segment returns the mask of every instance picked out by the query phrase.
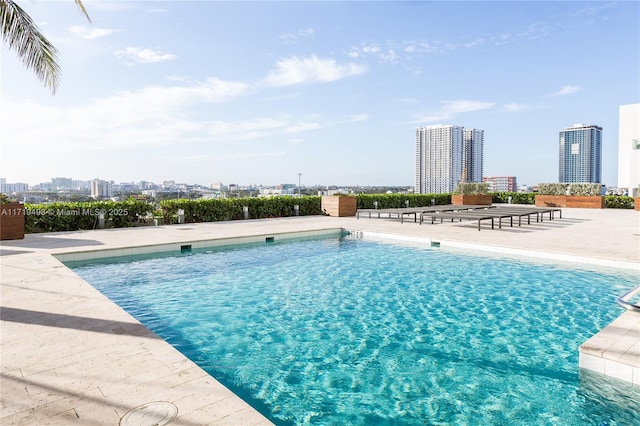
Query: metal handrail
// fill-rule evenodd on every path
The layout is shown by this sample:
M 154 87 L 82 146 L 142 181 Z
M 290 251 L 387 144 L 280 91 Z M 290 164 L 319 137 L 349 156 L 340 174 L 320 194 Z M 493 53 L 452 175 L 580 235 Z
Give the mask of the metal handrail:
M 618 298 L 616 301 L 619 305 L 626 309 L 635 311 L 640 312 L 640 307 L 638 304 L 634 304 L 628 301 L 629 300 L 636 295 L 640 293 L 640 286 L 636 287 Z

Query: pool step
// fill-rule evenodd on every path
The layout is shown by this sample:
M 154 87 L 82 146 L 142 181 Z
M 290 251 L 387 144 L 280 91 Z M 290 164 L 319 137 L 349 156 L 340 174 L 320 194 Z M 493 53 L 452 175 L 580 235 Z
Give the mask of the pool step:
M 611 377 L 630 382 L 636 385 L 640 385 L 640 311 L 628 310 L 602 330 L 582 344 L 579 349 L 579 367 L 586 369 Z

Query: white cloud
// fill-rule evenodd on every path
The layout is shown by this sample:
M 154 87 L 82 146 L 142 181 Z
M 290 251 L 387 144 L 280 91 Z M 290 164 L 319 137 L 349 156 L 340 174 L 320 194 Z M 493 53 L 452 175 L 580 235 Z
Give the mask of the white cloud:
M 575 93 L 579 91 L 579 87 L 570 85 L 565 85 L 560 89 L 556 92 L 548 96 L 561 96 Z
M 404 41 L 402 44 L 402 50 L 407 53 L 411 54 L 432 53 L 437 52 L 442 50 L 438 42 L 421 40 L 416 41 Z
M 286 155 L 286 152 L 281 151 L 275 152 L 242 152 L 218 153 L 211 155 L 201 155 L 199 154 L 189 155 L 156 156 L 151 159 L 157 161 L 165 161 L 171 163 L 183 163 L 188 164 L 196 162 L 200 163 L 205 162 L 209 163 L 214 161 L 227 160 L 252 159 L 261 159 L 277 157 Z
M 260 159 L 278 157 L 286 155 L 286 152 L 280 151 L 276 152 L 242 152 L 223 154 L 222 158 L 226 160 L 249 159 Z
M 372 42 L 363 43 L 359 46 L 352 47 L 348 53 L 348 56 L 354 59 L 367 57 L 368 56 L 372 56 L 384 63 L 397 63 L 401 58 L 398 52 L 400 48 L 393 42 L 388 41 L 382 45 Z
M 458 100 L 454 101 L 444 101 L 442 107 L 437 111 L 421 116 L 417 117 L 416 122 L 430 122 L 451 120 L 461 113 L 473 112 L 488 109 L 496 104 L 492 102 L 488 102 L 469 100 Z
M 513 112 L 520 111 L 526 108 L 526 105 L 515 103 L 509 103 L 505 105 L 505 109 L 510 112 Z
M 107 29 L 94 27 L 80 26 L 73 26 L 69 28 L 69 32 L 78 37 L 85 39 L 94 39 L 106 36 L 118 31 L 120 30 L 112 29 Z
M 1 101 L 0 114 L 7 120 L 3 122 L 3 139 L 20 141 L 20 145 L 36 152 L 51 152 L 54 148 L 57 156 L 80 155 L 84 151 L 108 150 L 126 155 L 140 147 L 148 151 L 149 156 L 157 152 L 171 152 L 188 155 L 188 144 L 218 145 L 216 149 L 221 155 L 235 143 L 245 143 L 274 136 L 288 144 L 299 140 L 289 139 L 328 125 L 313 115 L 297 118 L 286 115 L 230 120 L 215 118 L 214 114 L 206 112 L 210 104 L 221 103 L 245 94 L 250 90 L 250 85 L 241 82 L 225 81 L 215 78 L 210 78 L 202 82 L 195 82 L 166 86 L 151 86 L 131 91 L 120 91 L 104 98 L 92 99 L 82 104 L 69 107 L 51 106 L 25 101 Z M 284 154 L 261 152 L 258 157 Z M 26 134 L 24 128 L 30 128 Z M 259 151 L 251 148 L 250 152 Z
M 120 58 L 133 61 L 139 63 L 154 63 L 168 61 L 176 59 L 176 55 L 153 50 L 134 47 L 128 47 L 123 50 L 116 51 L 115 55 Z
M 543 22 L 536 22 L 531 24 L 523 31 L 518 34 L 518 36 L 526 39 L 533 40 L 544 38 L 551 36 L 553 32 L 554 28 L 558 24 L 554 24 Z
M 280 35 L 280 39 L 284 41 L 287 44 L 296 44 L 301 40 L 308 37 L 312 36 L 315 32 L 315 30 L 311 28 L 307 28 L 305 29 L 301 29 L 294 33 L 286 33 Z
M 6 126 L 3 121 L 3 136 L 10 140 L 19 140 L 34 150 L 52 140 L 59 151 L 75 151 L 85 149 L 104 149 L 118 147 L 140 146 L 159 147 L 201 141 L 216 131 L 216 123 L 201 121 L 192 112 L 191 107 L 214 103 L 219 103 L 246 93 L 249 86 L 243 83 L 226 81 L 211 78 L 203 82 L 184 86 L 152 86 L 134 91 L 121 91 L 107 97 L 90 100 L 84 104 L 71 107 L 49 106 L 34 104 L 27 101 L 2 103 L 2 116 L 7 118 Z M 29 127 L 28 135 L 23 131 Z
M 588 4 L 590 5 L 586 7 L 575 12 L 572 16 L 581 18 L 589 17 L 594 15 L 598 15 L 602 11 L 611 8 L 615 8 L 616 6 L 615 2 L 594 2 Z
M 449 113 L 454 114 L 469 112 L 487 109 L 492 107 L 496 103 L 468 100 L 459 100 L 455 101 L 445 101 L 443 110 Z
M 222 121 L 206 122 L 206 133 L 211 137 L 215 139 L 220 139 L 242 141 L 253 140 L 279 132 L 282 132 L 284 128 L 288 125 L 287 121 L 281 119 L 267 118 L 258 118 L 254 119 L 244 120 L 234 122 Z
M 262 83 L 268 86 L 285 86 L 305 83 L 310 82 L 329 82 L 364 73 L 367 69 L 362 65 L 351 63 L 344 65 L 338 65 L 334 59 L 322 59 L 313 54 L 311 57 L 305 58 L 292 57 L 278 61 L 274 70 L 273 69 Z
M 482 37 L 471 41 L 463 43 L 464 47 L 470 48 L 468 47 L 473 47 L 481 45 L 485 43 L 485 39 Z
M 318 129 L 322 127 L 319 123 L 315 122 L 298 122 L 300 123 L 295 123 L 286 127 L 284 130 L 285 133 L 298 133 L 310 130 Z
M 356 122 L 365 121 L 368 119 L 368 115 L 366 114 L 356 114 L 351 116 L 350 116 L 344 121 L 347 122 Z

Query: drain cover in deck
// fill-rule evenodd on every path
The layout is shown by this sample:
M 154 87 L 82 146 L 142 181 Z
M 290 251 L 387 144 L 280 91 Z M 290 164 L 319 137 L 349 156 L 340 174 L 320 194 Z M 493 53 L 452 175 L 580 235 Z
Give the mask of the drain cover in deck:
M 132 409 L 123 416 L 120 421 L 120 426 L 161 426 L 169 424 L 177 417 L 178 411 L 177 407 L 173 403 L 167 402 L 151 402 Z

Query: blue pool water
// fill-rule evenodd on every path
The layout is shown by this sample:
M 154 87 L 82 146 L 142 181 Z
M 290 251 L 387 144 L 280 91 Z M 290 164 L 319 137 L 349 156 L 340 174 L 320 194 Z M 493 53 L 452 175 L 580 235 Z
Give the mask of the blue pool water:
M 570 268 L 565 266 L 359 240 L 348 237 L 248 246 L 155 258 L 130 258 L 92 264 L 69 264 L 76 272 L 277 424 L 348 425 L 539 425 L 638 425 L 639 388 L 578 369 L 578 346 L 622 313 L 613 300 L 636 284 L 637 274 Z

